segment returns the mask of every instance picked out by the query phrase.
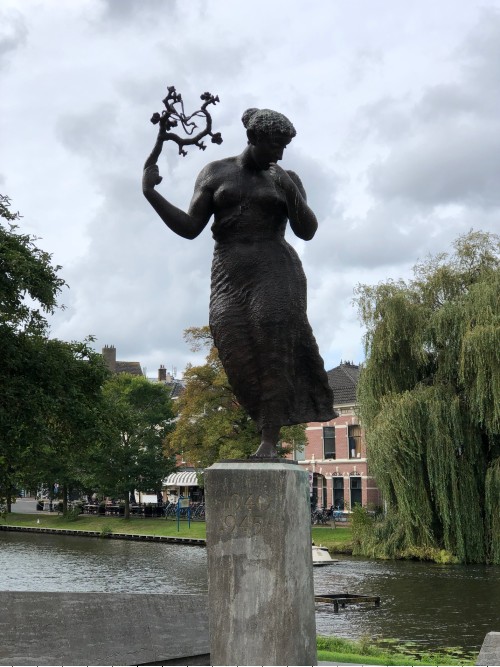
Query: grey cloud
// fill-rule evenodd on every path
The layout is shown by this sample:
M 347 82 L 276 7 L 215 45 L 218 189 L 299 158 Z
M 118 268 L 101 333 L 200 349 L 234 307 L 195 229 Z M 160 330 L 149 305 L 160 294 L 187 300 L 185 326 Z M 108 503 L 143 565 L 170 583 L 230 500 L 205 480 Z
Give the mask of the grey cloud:
M 321 281 L 323 275 L 329 272 L 339 273 L 348 270 L 364 271 L 377 269 L 398 272 L 398 266 L 414 262 L 416 257 L 425 255 L 437 247 L 444 250 L 454 237 L 470 228 L 471 217 L 463 214 L 440 212 L 430 215 L 414 204 L 399 200 L 381 201 L 369 209 L 364 217 L 357 218 L 345 216 L 339 207 L 331 216 L 322 223 L 313 241 L 304 245 L 303 259 L 307 274 L 311 276 L 310 283 L 314 280 Z
M 356 53 L 351 64 L 348 78 L 351 85 L 359 85 L 374 69 L 379 68 L 383 65 L 384 59 L 383 51 L 379 48 L 363 48 Z
M 102 27 L 114 29 L 117 26 L 143 21 L 150 22 L 156 20 L 160 20 L 167 16 L 171 18 L 175 17 L 177 10 L 177 1 L 175 0 L 110 0 L 100 0 L 101 10 L 100 23 Z
M 355 114 L 350 134 L 355 145 L 363 141 L 372 136 L 377 140 L 393 142 L 409 134 L 412 122 L 412 118 L 408 111 L 407 101 L 390 97 L 385 97 L 373 103 L 361 106 Z
M 471 126 L 450 122 L 433 123 L 417 136 L 399 146 L 385 162 L 373 165 L 370 169 L 372 189 L 377 196 L 410 200 L 428 206 L 451 204 L 470 204 L 487 208 L 500 205 L 500 191 L 498 187 L 498 174 L 500 170 L 500 122 L 496 127 L 489 124 Z
M 23 47 L 27 43 L 28 31 L 25 18 L 20 13 L 12 11 L 0 12 L 0 69 L 3 69 L 7 64 L 11 55 L 18 49 Z
M 86 112 L 74 113 L 61 115 L 56 124 L 56 135 L 63 145 L 72 152 L 91 159 L 98 165 L 103 158 L 109 159 L 111 157 L 115 158 L 120 155 L 122 148 L 116 137 L 116 126 L 117 120 L 115 108 L 110 104 L 102 104 Z
M 361 113 L 360 117 L 374 129 L 373 136 L 385 141 L 390 150 L 388 156 L 369 166 L 368 175 L 372 191 L 376 197 L 405 200 L 428 207 L 453 204 L 462 204 L 486 208 L 500 206 L 500 196 L 497 181 L 500 165 L 500 121 L 498 114 L 500 99 L 500 80 L 497 73 L 500 50 L 500 13 L 487 11 L 459 52 L 462 59 L 460 74 L 456 82 L 429 87 L 414 105 L 402 100 L 385 100 Z M 394 122 L 395 130 L 391 138 L 391 126 Z
M 188 85 L 196 80 L 214 88 L 213 93 L 220 93 L 220 88 L 223 83 L 228 81 L 234 84 L 234 77 L 241 74 L 252 55 L 252 50 L 254 46 L 249 43 L 248 38 L 231 30 L 215 32 L 215 28 L 201 39 L 198 31 L 168 40 L 158 45 L 159 58 L 169 65 L 175 77 L 173 84 L 180 88 L 180 81 L 184 81 Z M 204 91 L 194 91 L 198 95 Z
M 468 115 L 477 113 L 481 104 L 481 97 L 469 87 L 455 84 L 441 84 L 430 88 L 415 109 L 416 116 L 421 122 L 436 121 L 443 119 L 462 117 L 463 118 Z
M 467 75 L 471 83 L 478 82 L 478 79 L 484 82 L 490 82 L 494 87 L 498 87 L 498 63 L 500 59 L 500 43 L 499 39 L 500 27 L 500 9 L 491 7 L 482 9 L 480 18 L 457 51 L 457 56 L 464 60 L 467 70 Z

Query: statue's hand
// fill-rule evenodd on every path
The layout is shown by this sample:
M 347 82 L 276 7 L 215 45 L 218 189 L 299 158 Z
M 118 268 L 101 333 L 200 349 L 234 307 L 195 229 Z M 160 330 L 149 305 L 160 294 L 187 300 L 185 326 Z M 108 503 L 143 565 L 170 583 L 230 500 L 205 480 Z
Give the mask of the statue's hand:
M 153 164 L 144 167 L 142 184 L 144 192 L 152 190 L 162 181 L 162 177 L 159 173 L 159 169 L 157 164 Z
M 297 189 L 296 185 L 288 173 L 282 167 L 275 163 L 270 164 L 269 171 L 275 182 L 286 194 L 290 194 L 294 193 Z

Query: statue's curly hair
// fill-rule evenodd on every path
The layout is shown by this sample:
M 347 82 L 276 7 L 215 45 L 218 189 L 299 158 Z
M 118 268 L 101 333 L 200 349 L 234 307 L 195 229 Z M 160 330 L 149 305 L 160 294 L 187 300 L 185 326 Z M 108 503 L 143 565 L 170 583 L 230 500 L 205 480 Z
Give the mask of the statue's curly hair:
M 249 108 L 244 112 L 241 119 L 244 126 L 247 130 L 252 130 L 258 135 L 278 135 L 292 138 L 296 136 L 296 131 L 293 125 L 289 119 L 281 113 L 268 109 Z

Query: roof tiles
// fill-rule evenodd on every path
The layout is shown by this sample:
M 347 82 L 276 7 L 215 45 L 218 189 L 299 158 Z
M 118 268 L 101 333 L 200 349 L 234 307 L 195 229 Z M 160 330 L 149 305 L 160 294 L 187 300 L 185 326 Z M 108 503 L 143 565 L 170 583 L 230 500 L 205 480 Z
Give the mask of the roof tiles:
M 360 369 L 357 365 L 348 362 L 343 363 L 327 372 L 328 380 L 334 394 L 334 405 L 349 404 L 353 404 L 357 402 L 356 388 L 359 379 Z

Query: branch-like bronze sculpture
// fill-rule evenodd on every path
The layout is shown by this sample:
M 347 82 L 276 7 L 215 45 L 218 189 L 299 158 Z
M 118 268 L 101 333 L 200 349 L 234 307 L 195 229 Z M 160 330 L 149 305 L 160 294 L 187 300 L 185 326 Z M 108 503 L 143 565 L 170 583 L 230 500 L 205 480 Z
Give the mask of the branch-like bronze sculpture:
M 180 155 L 186 156 L 185 146 L 195 145 L 202 150 L 206 150 L 206 146 L 202 139 L 210 135 L 212 143 L 221 144 L 223 140 L 221 134 L 212 132 L 212 119 L 207 107 L 211 104 L 215 105 L 220 101 L 218 96 L 215 96 L 208 92 L 204 92 L 200 97 L 203 102 L 201 108 L 189 115 L 185 114 L 184 105 L 181 94 L 177 93 L 174 86 L 169 85 L 167 95 L 162 101 L 165 107 L 161 114 L 155 111 L 150 120 L 154 125 L 159 124 L 159 133 L 153 150 L 145 163 L 145 167 L 156 164 L 165 141 L 174 141 L 178 146 Z M 188 137 L 182 137 L 169 130 L 180 125 Z M 195 134 L 193 133 L 199 128 L 194 119 L 202 118 L 205 123 L 205 128 Z

